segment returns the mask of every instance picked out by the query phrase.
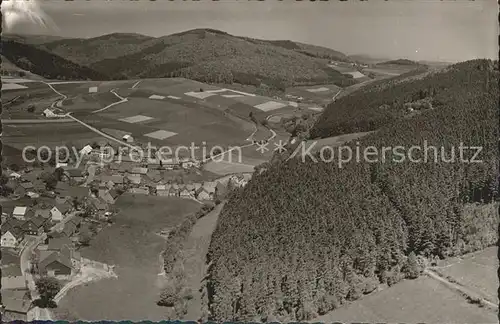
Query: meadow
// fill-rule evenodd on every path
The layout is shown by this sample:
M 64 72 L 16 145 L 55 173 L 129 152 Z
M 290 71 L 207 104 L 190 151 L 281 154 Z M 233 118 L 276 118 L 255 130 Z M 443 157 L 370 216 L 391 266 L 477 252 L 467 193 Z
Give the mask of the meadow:
M 144 320 L 159 321 L 165 319 L 167 309 L 156 305 L 160 291 L 162 277 L 158 276 L 162 267 L 159 256 L 166 244 L 165 239 L 155 234 L 159 231 L 173 227 L 181 223 L 186 216 L 197 211 L 200 205 L 193 201 L 183 199 L 125 194 L 118 199 L 116 206 L 119 210 L 114 224 L 103 229 L 90 244 L 90 246 L 81 250 L 83 257 L 114 265 L 118 279 L 107 279 L 77 287 L 65 296 L 56 310 L 56 318 L 62 320 L 70 320 L 75 319 L 91 321 L 108 320 L 125 320 L 140 321 Z

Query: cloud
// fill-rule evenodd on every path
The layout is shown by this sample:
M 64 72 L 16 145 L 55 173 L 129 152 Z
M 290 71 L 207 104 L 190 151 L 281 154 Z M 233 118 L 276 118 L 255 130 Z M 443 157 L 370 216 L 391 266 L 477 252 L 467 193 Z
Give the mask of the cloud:
M 34 0 L 29 1 L 23 0 L 10 0 L 8 1 L 2 1 L 1 6 L 1 11 L 3 16 L 2 27 L 7 31 L 11 31 L 18 23 L 30 23 L 35 24 L 44 28 L 56 27 L 52 20 L 40 7 L 38 2 Z

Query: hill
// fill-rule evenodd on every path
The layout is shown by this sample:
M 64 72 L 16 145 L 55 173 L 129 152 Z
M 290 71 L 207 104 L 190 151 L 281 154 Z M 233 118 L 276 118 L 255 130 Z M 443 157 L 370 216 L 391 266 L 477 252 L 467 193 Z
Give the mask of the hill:
M 48 35 L 44 35 L 28 34 L 24 35 L 16 34 L 2 34 L 2 39 L 5 40 L 9 40 L 18 42 L 26 44 L 37 45 L 39 45 L 60 40 L 66 39 L 66 38 L 58 36 Z
M 138 53 L 144 48 L 148 47 L 151 41 L 156 38 L 138 34 L 118 33 L 115 33 L 92 38 L 85 38 L 63 39 L 43 44 L 42 48 L 78 64 L 83 65 L 88 65 L 102 60 L 115 58 L 133 53 Z
M 376 65 L 405 65 L 414 66 L 419 65 L 419 63 L 411 60 L 405 59 L 399 59 L 395 60 L 392 60 L 379 63 Z
M 338 166 L 337 150 L 333 157 L 326 151 L 323 161 L 310 158 L 285 160 L 287 154 L 276 156 L 273 163 L 261 166 L 247 186 L 233 194 L 221 213 L 209 250 L 208 260 L 210 264 L 208 284 L 211 321 L 283 321 L 309 320 L 372 291 L 381 283 L 393 284 L 405 278 L 414 278 L 419 275 L 422 263 L 437 256 L 443 258 L 479 249 L 496 243 L 498 214 L 469 214 L 464 206 L 488 203 L 498 197 L 498 122 L 499 70 L 491 61 L 475 60 L 454 65 L 445 71 L 371 90 L 341 98 L 327 108 L 313 131 L 319 137 L 359 130 L 379 130 L 348 146 L 355 152 L 357 147 L 362 152 L 373 146 L 379 150 L 376 161 L 355 163 L 354 158 L 348 163 Z M 425 146 L 424 142 L 443 151 L 449 160 L 451 150 L 462 145 L 482 147 L 481 163 L 443 160 L 416 163 L 404 160 L 394 150 L 380 154 L 380 149 L 402 147 L 407 150 L 414 145 Z M 423 97 L 433 103 L 433 107 L 415 115 L 403 116 L 404 103 L 419 101 Z M 467 149 L 462 158 L 470 160 L 475 152 Z M 417 151 L 410 157 L 417 159 L 426 156 L 422 151 Z
M 88 39 L 76 39 L 60 40 L 41 45 L 43 49 L 54 53 L 71 61 L 85 66 L 116 79 L 125 78 L 144 78 L 183 77 L 203 82 L 228 84 L 235 83 L 283 89 L 287 86 L 298 85 L 325 84 L 350 85 L 356 81 L 328 67 L 327 64 L 329 59 L 348 61 L 348 57 L 344 54 L 327 48 L 289 41 L 271 41 L 235 36 L 214 29 L 196 29 L 157 38 L 134 34 L 121 34 L 117 33 Z
M 3 37 L 1 42 L 2 50 L 2 56 L 6 58 L 9 62 L 19 68 L 49 79 L 76 80 L 84 80 L 88 79 L 97 80 L 106 80 L 108 77 L 87 67 L 81 66 L 66 59 L 32 45 L 10 40 L 4 40 Z

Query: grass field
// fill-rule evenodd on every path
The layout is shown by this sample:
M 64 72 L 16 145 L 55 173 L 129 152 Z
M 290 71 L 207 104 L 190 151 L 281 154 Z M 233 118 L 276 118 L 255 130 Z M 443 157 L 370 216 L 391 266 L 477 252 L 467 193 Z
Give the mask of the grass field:
M 72 123 L 57 123 L 55 124 L 31 124 L 5 125 L 3 132 L 3 143 L 21 150 L 28 145 L 32 145 L 38 147 L 45 145 L 51 147 L 67 145 L 71 143 L 78 147 L 82 147 L 94 141 L 104 140 L 104 138 L 86 128 L 80 124 Z
M 61 320 L 68 320 L 77 319 L 90 321 L 107 320 L 125 320 L 140 321 L 144 320 L 159 321 L 165 319 L 166 309 L 155 305 L 159 294 L 159 274 L 161 266 L 159 262 L 159 255 L 164 248 L 166 241 L 154 233 L 165 228 L 171 228 L 180 223 L 184 217 L 190 213 L 197 211 L 200 205 L 193 201 L 177 198 L 168 198 L 152 196 L 134 196 L 126 194 L 118 199 L 116 206 L 120 209 L 115 224 L 102 230 L 88 248 L 82 250 L 82 256 L 94 260 L 116 265 L 115 271 L 118 275 L 118 279 L 108 279 L 75 288 L 61 302 L 56 312 Z
M 427 277 L 421 277 L 415 280 L 406 280 L 382 291 L 366 296 L 359 300 L 335 310 L 323 316 L 316 318 L 310 322 L 361 322 L 422 323 L 498 323 L 498 316 L 493 312 L 468 303 L 464 298 L 439 282 Z
M 491 247 L 482 251 L 466 255 L 462 258 L 453 260 L 445 265 L 436 269 L 436 271 L 451 278 L 460 284 L 476 292 L 484 298 L 494 303 L 498 304 L 499 301 L 497 291 L 499 285 L 498 278 L 496 271 L 498 267 L 497 247 Z

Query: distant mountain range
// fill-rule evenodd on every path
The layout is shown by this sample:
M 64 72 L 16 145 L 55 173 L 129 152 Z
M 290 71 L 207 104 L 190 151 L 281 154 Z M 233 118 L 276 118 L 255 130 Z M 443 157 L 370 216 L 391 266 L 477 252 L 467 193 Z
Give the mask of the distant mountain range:
M 204 82 L 237 83 L 281 89 L 287 86 L 332 83 L 342 86 L 356 83 L 353 79 L 332 69 L 327 65 L 330 60 L 350 62 L 350 58 L 343 53 L 328 48 L 284 40 L 271 41 L 235 36 L 214 29 L 196 29 L 158 38 L 137 34 L 115 33 L 87 39 L 62 39 L 57 37 L 45 36 L 6 35 L 2 37 L 2 55 L 12 63 L 24 69 L 48 78 L 77 79 L 117 79 L 140 78 L 184 77 Z

